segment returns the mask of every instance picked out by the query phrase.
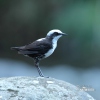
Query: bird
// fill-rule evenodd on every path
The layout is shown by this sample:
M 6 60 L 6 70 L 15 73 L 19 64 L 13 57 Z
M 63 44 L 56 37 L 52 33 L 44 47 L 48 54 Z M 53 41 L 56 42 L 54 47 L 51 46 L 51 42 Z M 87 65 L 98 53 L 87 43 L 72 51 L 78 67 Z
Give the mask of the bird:
M 12 50 L 17 50 L 18 52 L 18 54 L 24 54 L 22 55 L 30 57 L 34 60 L 34 64 L 37 69 L 38 73 L 39 73 L 40 77 L 45 77 L 41 70 L 39 66 L 40 61 L 43 59 L 48 57 L 53 53 L 57 46 L 57 42 L 59 38 L 63 36 L 67 35 L 69 34 L 64 33 L 58 29 L 52 29 L 54 30 L 50 30 L 47 34 L 45 38 L 42 38 L 38 39 L 35 41 L 31 43 L 24 46 L 15 47 L 11 47 Z

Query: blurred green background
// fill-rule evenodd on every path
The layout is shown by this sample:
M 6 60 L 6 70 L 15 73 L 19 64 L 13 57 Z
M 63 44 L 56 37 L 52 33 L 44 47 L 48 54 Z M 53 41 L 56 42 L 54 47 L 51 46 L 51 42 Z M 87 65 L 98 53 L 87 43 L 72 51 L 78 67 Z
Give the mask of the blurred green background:
M 45 67 L 46 65 L 49 68 L 55 65 L 61 65 L 70 66 L 76 69 L 86 70 L 94 68 L 99 68 L 100 70 L 100 0 L 0 0 L 0 59 L 9 59 L 14 60 L 21 61 L 33 66 L 33 60 L 28 58 L 21 55 L 18 55 L 17 52 L 13 51 L 10 50 L 10 47 L 17 46 L 21 46 L 32 42 L 39 38 L 45 37 L 48 31 L 54 29 L 59 29 L 63 32 L 68 34 L 68 36 L 66 37 L 62 37 L 58 42 L 58 46 L 56 50 L 53 55 L 46 59 L 42 61 L 41 61 L 40 65 Z M 100 78 L 100 73 L 99 76 Z
M 49 30 L 54 29 L 59 29 L 64 32 L 68 34 L 68 36 L 59 41 L 58 46 L 55 53 L 48 59 L 46 60 L 48 63 L 52 60 L 55 64 L 59 63 L 62 64 L 66 64 L 75 66 L 80 68 L 85 67 L 92 67 L 96 65 L 100 65 L 100 1 L 98 0 L 64 0 L 60 1 L 56 0 L 9 0 L 0 0 L 0 57 L 6 58 L 19 59 L 23 60 L 24 58 L 24 61 L 29 59 L 27 59 L 18 55 L 14 52 L 10 50 L 10 47 L 15 46 L 21 46 L 29 43 L 32 42 L 37 39 L 45 36 Z M 43 65 L 45 66 L 44 62 Z

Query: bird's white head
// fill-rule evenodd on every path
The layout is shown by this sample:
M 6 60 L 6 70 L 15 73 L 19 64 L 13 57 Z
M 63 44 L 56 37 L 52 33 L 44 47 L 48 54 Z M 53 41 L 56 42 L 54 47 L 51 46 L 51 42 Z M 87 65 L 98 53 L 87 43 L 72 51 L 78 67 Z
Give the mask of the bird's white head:
M 66 35 L 68 34 L 66 34 L 61 31 L 57 29 L 54 29 L 52 30 L 47 33 L 47 37 L 48 37 L 54 40 L 55 41 L 57 41 L 61 36 Z

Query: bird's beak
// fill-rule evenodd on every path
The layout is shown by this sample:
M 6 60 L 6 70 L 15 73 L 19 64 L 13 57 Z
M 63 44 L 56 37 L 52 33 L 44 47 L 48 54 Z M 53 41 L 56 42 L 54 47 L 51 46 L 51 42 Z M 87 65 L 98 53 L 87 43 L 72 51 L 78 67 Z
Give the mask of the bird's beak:
M 61 34 L 65 36 L 69 34 L 63 33 Z

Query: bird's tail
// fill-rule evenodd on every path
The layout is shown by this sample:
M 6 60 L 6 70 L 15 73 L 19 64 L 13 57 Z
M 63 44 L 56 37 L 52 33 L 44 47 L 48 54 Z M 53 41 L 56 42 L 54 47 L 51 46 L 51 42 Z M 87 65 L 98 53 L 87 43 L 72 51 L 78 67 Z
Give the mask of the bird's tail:
M 11 47 L 11 50 L 15 50 L 19 51 L 21 49 L 18 47 Z

